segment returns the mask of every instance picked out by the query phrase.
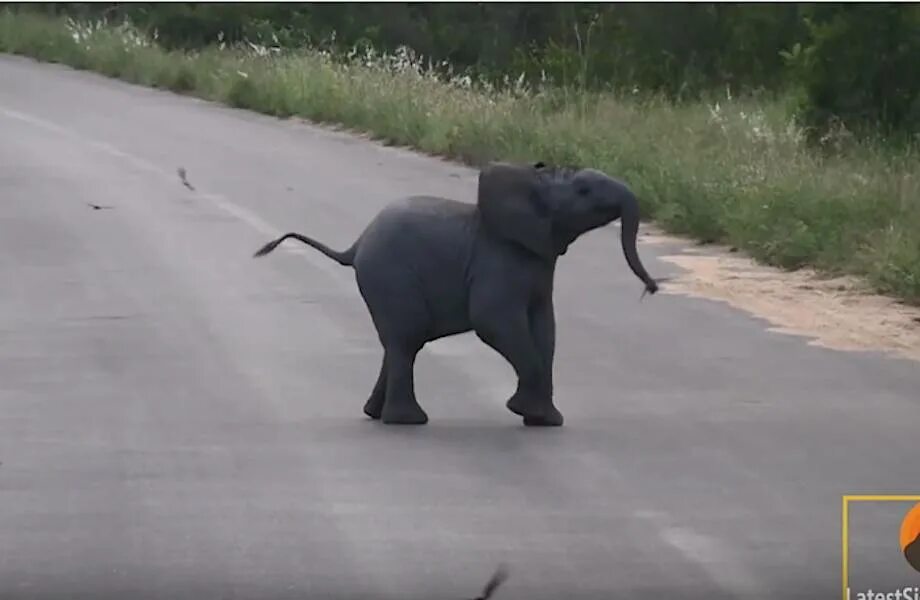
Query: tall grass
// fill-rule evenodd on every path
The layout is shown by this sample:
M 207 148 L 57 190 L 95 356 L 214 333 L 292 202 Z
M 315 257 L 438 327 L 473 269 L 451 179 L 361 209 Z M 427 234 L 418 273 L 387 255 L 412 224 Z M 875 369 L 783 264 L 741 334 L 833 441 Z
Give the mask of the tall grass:
M 320 51 L 283 52 L 257 46 L 228 48 L 218 45 L 196 53 L 167 52 L 128 25 L 82 24 L 24 13 L 0 12 L 0 52 L 17 53 L 91 70 L 136 83 L 170 89 L 282 117 L 296 115 L 319 122 L 337 123 L 373 134 L 380 139 L 475 163 L 489 159 L 532 160 L 594 166 L 626 180 L 642 198 L 645 213 L 669 231 L 737 246 L 763 262 L 786 268 L 812 266 L 825 273 L 862 275 L 877 290 L 920 305 L 920 163 L 912 150 L 889 151 L 882 145 L 855 145 L 842 133 L 828 141 L 828 151 L 819 152 L 807 146 L 802 132 L 793 125 L 781 101 L 725 98 L 684 106 L 625 94 L 591 94 L 548 88 L 530 89 L 514 80 L 499 88 L 471 81 L 466 77 L 438 76 L 407 51 L 389 55 L 366 53 L 335 57 Z

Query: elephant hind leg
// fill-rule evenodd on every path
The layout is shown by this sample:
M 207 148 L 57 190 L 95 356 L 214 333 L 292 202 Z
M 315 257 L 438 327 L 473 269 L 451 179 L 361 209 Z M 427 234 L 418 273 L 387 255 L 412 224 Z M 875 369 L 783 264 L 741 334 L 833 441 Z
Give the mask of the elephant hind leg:
M 359 271 L 359 287 L 384 350 L 384 356 L 376 383 L 364 407 L 364 413 L 387 424 L 425 424 L 429 418 L 419 405 L 415 396 L 413 372 L 416 356 L 426 342 L 428 334 L 432 328 L 431 317 L 422 296 L 414 286 L 412 281 L 381 269 L 378 273 Z
M 364 413 L 373 419 L 380 419 L 386 398 L 387 369 L 386 362 L 386 356 L 384 355 L 377 381 L 363 409 Z
M 386 354 L 384 361 L 386 371 L 385 384 L 385 399 L 381 413 L 381 421 L 386 424 L 396 424 L 419 425 L 428 423 L 428 416 L 418 403 L 415 395 L 414 384 L 414 364 L 420 347 L 416 349 L 408 349 L 390 346 L 385 350 Z

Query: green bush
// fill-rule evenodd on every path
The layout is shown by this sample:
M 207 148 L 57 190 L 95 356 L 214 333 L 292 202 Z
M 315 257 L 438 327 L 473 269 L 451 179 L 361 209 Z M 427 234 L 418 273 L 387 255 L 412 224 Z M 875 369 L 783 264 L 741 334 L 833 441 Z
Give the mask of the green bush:
M 908 139 L 920 132 L 920 4 L 869 3 L 865 4 L 823 4 L 812 7 L 806 20 L 810 38 L 786 54 L 803 94 L 799 111 L 801 122 L 811 129 L 811 137 L 816 139 L 834 132 L 835 127 L 843 125 L 863 137 L 881 134 L 890 138 Z

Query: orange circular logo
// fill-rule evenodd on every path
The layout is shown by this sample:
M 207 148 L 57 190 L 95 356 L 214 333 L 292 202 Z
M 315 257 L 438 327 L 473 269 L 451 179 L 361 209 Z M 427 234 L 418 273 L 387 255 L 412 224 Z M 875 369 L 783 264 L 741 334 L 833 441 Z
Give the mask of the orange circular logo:
M 907 561 L 915 570 L 920 571 L 920 503 L 918 503 L 907 513 L 902 523 L 900 530 L 900 547 Z

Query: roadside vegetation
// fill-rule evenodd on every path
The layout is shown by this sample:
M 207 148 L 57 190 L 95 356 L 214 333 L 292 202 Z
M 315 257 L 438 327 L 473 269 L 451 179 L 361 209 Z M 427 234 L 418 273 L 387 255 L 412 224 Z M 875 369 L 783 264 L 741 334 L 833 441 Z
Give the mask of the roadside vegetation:
M 374 52 L 366 42 L 348 49 L 282 44 L 274 33 L 256 43 L 218 37 L 205 46 L 185 47 L 161 43 L 160 34 L 124 21 L 74 20 L 65 16 L 0 8 L 0 52 L 18 54 L 282 117 L 295 116 L 367 132 L 381 140 L 477 164 L 490 159 L 555 162 L 596 167 L 625 180 L 640 196 L 645 214 L 670 232 L 735 246 L 763 262 L 788 269 L 810 266 L 829 275 L 849 274 L 863 277 L 878 291 L 920 305 L 920 161 L 907 117 L 886 129 L 883 123 L 870 132 L 862 121 L 823 120 L 821 127 L 812 126 L 822 109 L 806 103 L 808 87 L 790 87 L 781 92 L 737 95 L 726 88 L 701 89 L 682 100 L 666 89 L 646 90 L 638 86 L 600 87 L 561 81 L 546 76 L 495 74 L 480 77 L 471 68 L 452 73 L 444 60 L 431 64 L 404 48 Z M 806 70 L 815 53 L 796 64 Z M 804 50 L 790 49 L 791 61 Z

